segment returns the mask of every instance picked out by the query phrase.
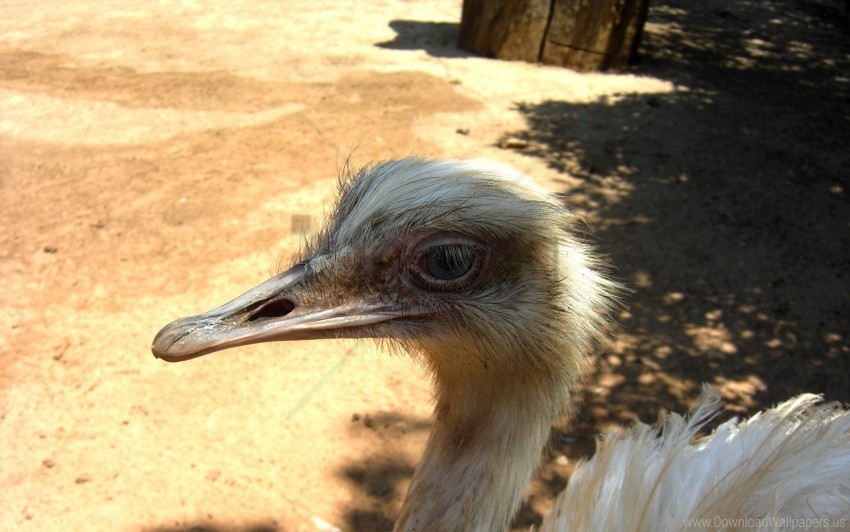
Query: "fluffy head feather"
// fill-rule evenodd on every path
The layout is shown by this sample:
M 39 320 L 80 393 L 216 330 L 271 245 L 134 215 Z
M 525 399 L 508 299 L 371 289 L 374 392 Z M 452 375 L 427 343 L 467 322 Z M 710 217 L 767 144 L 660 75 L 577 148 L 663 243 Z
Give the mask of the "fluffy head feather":
M 496 165 L 472 161 L 432 161 L 410 158 L 376 165 L 341 179 L 339 199 L 325 228 L 298 258 L 305 263 L 312 292 L 321 294 L 322 305 L 335 306 L 356 297 L 369 304 L 390 303 L 394 308 L 426 310 L 429 320 L 393 320 L 359 331 L 365 335 L 397 339 L 407 348 L 423 355 L 427 364 L 443 382 L 468 377 L 486 371 L 491 382 L 501 375 L 516 383 L 518 375 L 533 375 L 538 379 L 553 379 L 551 406 L 561 410 L 566 404 L 565 389 L 575 379 L 586 356 L 603 333 L 616 285 L 602 276 L 600 264 L 588 246 L 576 237 L 578 221 L 559 201 L 524 175 Z M 434 234 L 461 235 L 476 241 L 480 272 L 469 285 L 453 291 L 424 290 L 405 279 L 405 249 Z

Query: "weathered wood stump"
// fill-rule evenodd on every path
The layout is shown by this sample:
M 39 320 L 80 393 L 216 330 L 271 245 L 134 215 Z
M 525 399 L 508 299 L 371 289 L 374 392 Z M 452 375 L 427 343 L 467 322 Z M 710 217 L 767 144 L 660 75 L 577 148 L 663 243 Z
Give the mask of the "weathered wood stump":
M 486 56 L 507 60 L 519 60 L 563 66 L 584 71 L 624 67 L 635 57 L 648 9 L 648 0 L 464 0 L 459 41 L 461 47 Z

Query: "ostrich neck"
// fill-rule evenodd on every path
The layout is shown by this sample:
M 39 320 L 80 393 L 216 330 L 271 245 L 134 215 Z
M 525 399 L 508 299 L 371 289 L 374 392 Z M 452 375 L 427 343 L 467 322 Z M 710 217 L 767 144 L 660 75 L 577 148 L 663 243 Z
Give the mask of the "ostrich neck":
M 522 386 L 507 378 L 500 382 L 482 383 L 481 379 L 456 379 L 450 386 L 438 378 L 434 424 L 424 455 L 413 479 L 395 527 L 395 531 L 466 530 L 496 531 L 505 529 L 516 512 L 530 478 L 540 462 L 540 453 L 547 440 L 552 420 L 557 416 L 545 394 L 529 394 L 528 389 L 534 386 Z

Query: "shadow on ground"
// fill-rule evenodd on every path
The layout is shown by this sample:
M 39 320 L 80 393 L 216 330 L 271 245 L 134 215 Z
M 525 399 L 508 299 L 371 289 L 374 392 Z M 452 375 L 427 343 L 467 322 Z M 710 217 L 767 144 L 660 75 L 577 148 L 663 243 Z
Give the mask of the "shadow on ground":
M 462 49 L 457 46 L 459 35 L 459 24 L 452 22 L 436 22 L 405 20 L 392 20 L 389 25 L 397 34 L 393 40 L 377 44 L 377 47 L 394 50 L 423 50 L 433 57 L 451 58 L 474 57 L 473 53 Z
M 255 523 L 235 526 L 226 525 L 204 524 L 191 524 L 172 526 L 164 526 L 146 529 L 147 532 L 284 532 L 283 529 L 274 524 L 262 524 Z
M 421 439 L 426 437 L 431 427 L 430 421 L 406 416 L 393 412 L 379 412 L 351 418 L 350 430 L 355 438 L 369 440 L 374 451 L 341 470 L 339 475 L 353 490 L 355 502 L 345 513 L 346 530 L 367 531 L 392 530 L 394 522 L 415 467 L 415 461 L 406 456 L 402 450 L 412 438 Z
M 535 497 L 549 498 L 565 485 L 554 460 L 563 455 L 572 462 L 592 451 L 591 438 L 599 430 L 637 418 L 649 421 L 665 410 L 685 411 L 692 403 L 702 381 L 718 387 L 732 413 L 746 415 L 804 391 L 822 393 L 829 399 L 850 402 L 850 206 L 848 175 L 850 128 L 850 83 L 846 75 L 850 42 L 847 14 L 839 2 L 738 2 L 732 11 L 719 1 L 699 4 L 669 1 L 653 4 L 642 60 L 634 73 L 669 80 L 677 89 L 665 94 L 641 95 L 625 94 L 585 104 L 557 101 L 519 105 L 529 128 L 504 135 L 527 140 L 526 156 L 544 158 L 551 167 L 563 172 L 567 201 L 588 217 L 594 228 L 592 237 L 616 265 L 616 274 L 633 288 L 616 342 L 598 364 L 592 384 L 579 395 L 580 414 L 567 431 L 557 431 L 529 505 L 535 507 Z M 539 523 L 540 515 L 521 515 L 517 525 Z
M 670 0 L 653 3 L 636 74 L 669 80 L 676 88 L 669 93 L 647 95 L 623 94 L 588 103 L 560 101 L 516 105 L 527 118 L 528 129 L 504 133 L 526 141 L 525 156 L 541 158 L 564 175 L 563 186 L 570 193 L 567 201 L 591 221 L 595 240 L 616 266 L 615 274 L 632 287 L 616 340 L 598 364 L 589 387 L 577 393 L 580 415 L 565 429 L 554 430 L 543 469 L 533 483 L 530 498 L 515 522 L 517 529 L 539 523 L 554 494 L 563 489 L 575 461 L 592 453 L 597 432 L 638 418 L 649 422 L 665 411 L 687 411 L 704 381 L 718 388 L 733 413 L 745 415 L 802 392 L 823 393 L 828 399 L 850 402 L 850 198 L 848 178 L 850 131 L 850 26 L 847 12 L 839 1 L 780 0 L 773 2 L 691 2 Z M 378 484 L 378 509 L 351 509 L 349 515 L 371 514 L 371 520 L 350 519 L 354 530 L 392 529 L 393 516 L 384 496 L 404 493 L 397 485 L 413 471 L 407 462 L 373 458 L 343 473 L 358 490 L 368 492 Z M 391 49 L 423 49 L 449 58 L 457 29 L 447 24 L 395 21 L 397 40 L 380 45 Z

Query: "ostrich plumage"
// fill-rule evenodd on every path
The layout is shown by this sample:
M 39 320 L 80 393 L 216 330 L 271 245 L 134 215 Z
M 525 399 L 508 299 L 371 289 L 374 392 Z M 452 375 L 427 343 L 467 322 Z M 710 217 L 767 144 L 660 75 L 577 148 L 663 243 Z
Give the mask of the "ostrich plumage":
M 587 359 L 604 334 L 620 287 L 605 275 L 603 263 L 579 236 L 579 222 L 555 197 L 518 172 L 480 162 L 432 161 L 411 158 L 374 165 L 340 181 L 339 199 L 325 227 L 288 269 L 225 305 L 207 313 L 173 322 L 157 334 L 152 347 L 155 356 L 170 361 L 185 360 L 230 347 L 268 341 L 337 338 L 385 338 L 417 357 L 433 376 L 435 407 L 433 429 L 396 524 L 396 530 L 504 530 L 517 511 L 524 490 L 539 461 L 553 421 L 570 412 L 570 393 L 580 378 Z M 708 453 L 706 445 L 689 445 L 692 436 L 716 406 L 714 395 L 706 392 L 689 422 L 672 416 L 662 437 L 639 425 L 623 442 L 641 441 L 640 448 L 621 458 L 604 458 L 630 445 L 607 440 L 599 457 L 578 469 L 568 489 L 545 526 L 590 526 L 625 496 L 632 506 L 615 525 L 653 525 L 671 514 L 661 498 L 700 484 L 686 475 L 698 455 L 722 460 L 723 452 Z M 806 396 L 762 415 L 775 421 L 771 441 L 779 431 L 791 436 L 778 439 L 780 449 L 790 438 L 822 432 L 833 435 L 831 464 L 845 468 L 814 506 L 799 515 L 847 516 L 850 415 L 838 407 L 814 407 L 812 398 Z M 686 505 L 677 506 L 676 519 L 724 510 L 724 506 L 701 505 L 724 485 L 718 480 L 692 492 L 692 513 Z M 739 464 L 746 427 L 762 423 L 752 420 L 740 425 L 724 425 Z M 777 502 L 786 492 L 756 493 L 776 510 L 793 511 Z M 656 466 L 657 478 L 643 470 L 643 464 L 672 458 L 675 465 Z M 628 482 L 642 481 L 630 499 Z

